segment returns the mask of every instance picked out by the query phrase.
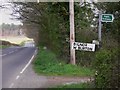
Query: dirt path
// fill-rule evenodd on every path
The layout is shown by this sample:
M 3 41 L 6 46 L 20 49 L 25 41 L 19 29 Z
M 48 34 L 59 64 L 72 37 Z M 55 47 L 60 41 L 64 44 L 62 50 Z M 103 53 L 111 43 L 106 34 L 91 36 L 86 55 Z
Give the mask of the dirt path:
M 91 80 L 90 77 L 70 77 L 56 76 L 42 76 L 38 75 L 33 71 L 32 66 L 31 64 L 22 75 L 21 73 L 21 75 L 19 79 L 18 79 L 14 82 L 14 86 L 11 88 L 45 88 L 52 87 L 58 85 L 70 84 L 75 83 L 86 82 Z
M 47 84 L 52 87 L 56 85 L 65 85 L 72 84 L 81 83 L 88 82 L 92 80 L 92 78 L 88 77 L 68 77 L 54 76 L 50 76 L 52 77 L 48 77 L 48 79 L 46 80 L 48 80 Z

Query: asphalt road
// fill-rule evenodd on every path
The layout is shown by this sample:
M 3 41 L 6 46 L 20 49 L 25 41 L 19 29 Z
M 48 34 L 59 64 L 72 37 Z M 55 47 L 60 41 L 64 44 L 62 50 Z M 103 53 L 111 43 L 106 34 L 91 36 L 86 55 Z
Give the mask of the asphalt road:
M 35 48 L 33 43 L 29 42 L 26 43 L 24 47 L 17 47 L 19 46 L 15 47 L 16 46 L 8 48 L 2 50 L 2 56 L 1 54 L 2 60 L 2 88 L 11 88 L 13 85 L 15 81 L 16 80 L 20 77 L 20 73 L 21 74 L 25 71 L 27 67 L 30 63 L 32 60 L 35 53 L 36 48 Z
M 25 47 L 13 47 L 7 48 L 3 50 L 2 51 L 2 55 L 0 52 L 0 57 L 2 57 L 2 59 L 0 59 L 0 65 L 2 60 L 2 68 L 1 66 L 0 69 L 1 72 L 1 67 L 2 69 L 2 76 L 0 72 L 0 81 L 2 80 L 2 88 L 41 88 L 54 87 L 56 85 L 62 85 L 66 84 L 86 82 L 90 81 L 90 78 L 88 77 L 63 77 L 47 76 L 42 76 L 35 73 L 32 67 L 31 61 L 32 61 L 36 53 L 36 48 L 33 46 L 35 46 L 32 42 L 28 42 L 23 46 Z M 1 79 L 1 75 L 2 77 Z M 0 88 L 1 90 L 1 86 Z M 1 82 L 0 83 L 1 85 Z

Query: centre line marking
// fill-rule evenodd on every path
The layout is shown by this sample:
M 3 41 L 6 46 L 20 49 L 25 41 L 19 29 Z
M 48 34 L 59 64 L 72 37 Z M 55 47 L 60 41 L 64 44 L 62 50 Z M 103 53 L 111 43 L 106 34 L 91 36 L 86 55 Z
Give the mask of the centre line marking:
M 14 52 L 15 51 L 12 51 L 7 54 L 0 55 L 1 56 L 5 56 Z
M 16 78 L 16 80 L 20 77 L 19 74 Z
M 11 51 L 11 53 L 12 53 L 16 51 Z
M 4 55 L 0 55 L 1 56 L 6 56 L 8 54 L 2 54 Z
M 14 85 L 14 83 L 12 83 L 9 88 L 12 88 Z
M 9 52 L 9 54 L 10 54 L 14 52 Z

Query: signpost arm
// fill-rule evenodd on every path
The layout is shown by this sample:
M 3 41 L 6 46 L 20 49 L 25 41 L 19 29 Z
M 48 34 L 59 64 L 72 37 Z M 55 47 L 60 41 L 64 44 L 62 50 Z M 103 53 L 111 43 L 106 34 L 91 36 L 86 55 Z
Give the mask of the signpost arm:
M 74 27 L 74 0 L 70 0 L 69 4 L 70 16 L 70 63 L 74 65 L 76 64 L 75 59 L 75 49 L 72 48 L 72 43 L 75 42 L 75 38 Z
M 99 23 L 98 30 L 98 34 L 99 46 L 101 46 L 101 26 L 102 28 L 101 20 L 102 16 L 101 18 L 102 12 L 100 10 L 99 15 Z

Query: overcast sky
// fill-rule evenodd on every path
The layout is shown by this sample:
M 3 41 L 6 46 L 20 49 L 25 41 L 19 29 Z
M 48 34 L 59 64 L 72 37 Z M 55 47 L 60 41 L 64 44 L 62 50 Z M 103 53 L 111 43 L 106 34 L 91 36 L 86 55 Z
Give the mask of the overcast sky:
M 12 24 L 10 23 L 19 24 L 23 24 L 19 21 L 17 20 L 13 20 L 10 18 L 15 18 L 10 15 L 12 13 L 12 9 L 9 7 L 10 8 L 5 9 L 7 8 L 3 9 L 0 9 L 0 24 L 5 23 Z M 7 4 L 3 2 L 1 3 L 0 4 L 0 5 L 5 4 Z M 2 0 L 0 0 L 0 1 L 1 1 Z
M 14 23 L 14 24 L 22 24 L 20 21 L 17 21 L 17 20 L 11 20 L 10 18 L 12 18 L 12 16 L 10 15 L 12 13 L 12 9 L 10 8 L 9 9 L 2 9 L 2 10 L 0 9 L 0 24 L 2 24 L 2 23 L 9 23 L 10 24 L 10 23 Z M 0 0 L 1 3 L 0 3 L 0 5 L 3 4 L 6 2 L 10 1 L 10 0 Z M 99 0 L 80 0 L 80 1 L 99 1 Z M 110 1 L 120 1 L 120 0 L 110 0 Z M 16 0 L 16 1 L 19 1 L 19 0 Z M 108 0 L 105 0 L 108 1 Z M 34 1 L 34 0 L 33 1 Z M 36 1 L 36 0 L 35 0 Z M 44 0 L 43 1 L 44 1 Z
M 1 10 L 0 8 L 0 24 L 4 23 L 8 23 L 11 24 L 12 23 L 17 24 L 21 24 L 21 22 L 16 20 L 10 20 L 12 19 L 9 19 L 13 17 L 10 15 L 12 12 L 12 10 L 9 6 L 9 9 L 3 9 Z M 0 2 L 0 5 L 5 4 L 7 4 L 5 3 L 11 0 L 0 0 L 1 4 Z M 20 0 L 15 0 L 18 1 Z M 85 0 L 80 0 L 83 1 Z M 87 0 L 89 1 L 91 0 Z M 33 0 L 33 1 L 34 1 L 35 0 Z M 43 0 L 43 1 L 44 1 L 45 0 Z
M 5 10 L 0 10 L 0 17 L 1 19 L 0 24 L 4 23 L 8 23 L 11 24 L 12 23 L 17 24 L 21 24 L 21 22 L 17 20 L 10 20 L 12 19 L 9 19 L 13 17 L 9 14 L 13 11 L 9 10 L 7 10 L 3 9 Z

